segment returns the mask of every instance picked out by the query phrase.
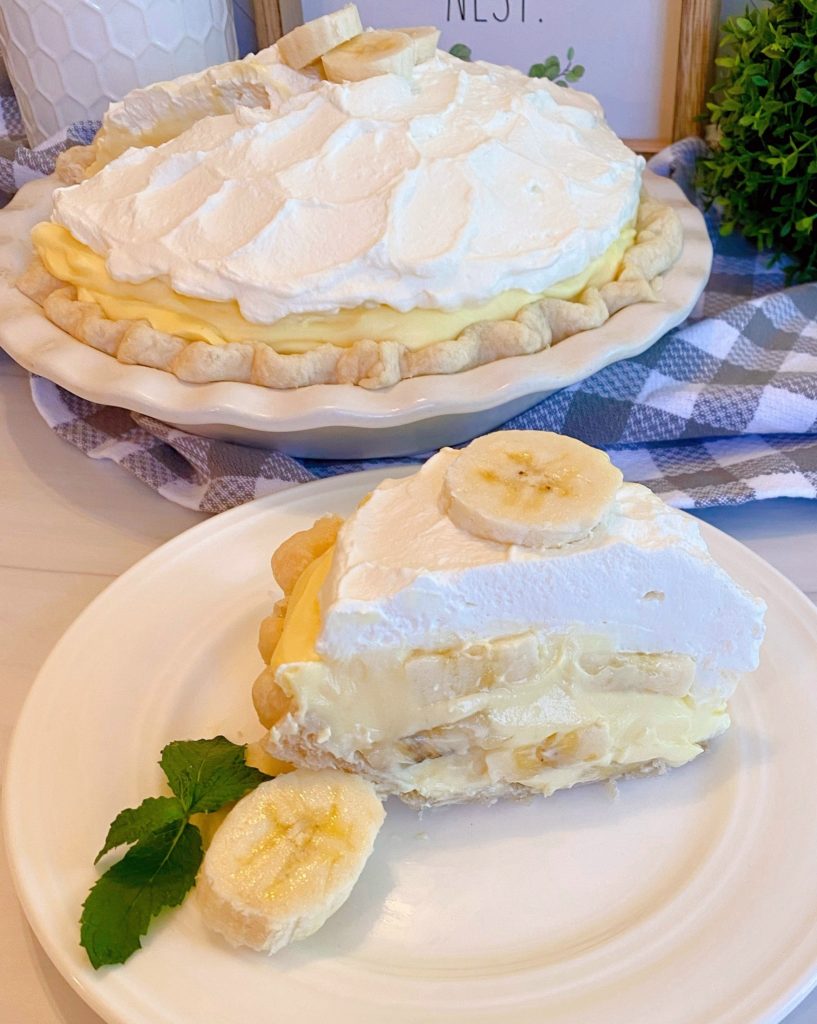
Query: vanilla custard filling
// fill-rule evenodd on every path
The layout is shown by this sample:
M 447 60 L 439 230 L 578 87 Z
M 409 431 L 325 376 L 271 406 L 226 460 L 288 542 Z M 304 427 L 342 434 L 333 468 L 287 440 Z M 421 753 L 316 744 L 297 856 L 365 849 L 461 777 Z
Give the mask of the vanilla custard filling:
M 702 751 L 702 743 L 726 730 L 729 720 L 723 695 L 717 692 L 701 699 L 692 695 L 696 661 L 688 655 L 617 652 L 607 638 L 580 634 L 553 637 L 530 632 L 445 651 L 386 650 L 339 663 L 323 659 L 315 649 L 321 627 L 320 593 L 333 562 L 333 548 L 305 569 L 291 597 L 282 634 L 268 670 L 289 701 L 289 712 L 271 727 L 271 746 L 315 728 L 317 741 L 349 764 L 362 756 L 371 770 L 405 793 L 417 791 L 431 801 L 468 798 L 495 782 L 516 783 L 541 793 L 619 774 L 628 767 L 661 761 L 673 766 L 688 762 Z
M 455 337 L 476 322 L 512 319 L 525 305 L 546 298 L 574 300 L 588 287 L 599 287 L 617 278 L 623 255 L 635 240 L 635 229 L 629 224 L 603 255 L 589 263 L 585 270 L 534 295 L 514 288 L 485 303 L 452 311 L 419 308 L 403 313 L 384 305 L 343 310 L 336 313 L 287 315 L 273 324 L 254 324 L 244 318 L 236 301 L 217 302 L 180 294 L 158 278 L 136 284 L 112 278 L 102 257 L 73 237 L 66 227 L 45 221 L 32 230 L 33 246 L 48 271 L 56 278 L 76 287 L 79 301 L 96 303 L 110 320 L 145 320 L 155 329 L 187 340 L 220 344 L 234 342 L 261 342 L 282 353 L 299 353 L 327 342 L 342 347 L 363 339 L 394 340 L 414 349 Z

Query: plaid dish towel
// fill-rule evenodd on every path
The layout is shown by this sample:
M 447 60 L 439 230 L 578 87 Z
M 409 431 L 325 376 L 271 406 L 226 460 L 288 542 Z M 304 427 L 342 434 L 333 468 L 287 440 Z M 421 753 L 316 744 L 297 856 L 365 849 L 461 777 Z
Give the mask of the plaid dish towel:
M 567 433 L 607 450 L 628 479 L 644 483 L 677 508 L 699 508 L 781 496 L 817 498 L 817 283 L 784 289 L 784 274 L 739 236 L 720 237 L 716 212 L 706 214 L 716 253 L 712 277 L 691 318 L 638 357 L 613 364 L 587 380 L 556 393 L 505 425 L 517 429 L 548 429 Z M 56 433 L 94 458 L 110 459 L 171 500 L 201 511 L 218 512 L 252 499 L 311 480 L 371 467 L 423 461 L 431 452 L 408 459 L 337 462 L 297 459 L 278 453 L 197 437 L 133 412 L 92 404 L 39 377 L 30 383 L 37 408 Z M 694 202 L 699 201 L 692 188 L 695 161 L 706 151 L 702 141 L 689 138 L 666 149 L 649 163 L 653 171 L 674 178 Z M 45 172 L 61 148 L 92 136 L 93 124 L 73 126 L 71 140 L 53 140 L 48 148 L 22 161 L 29 175 L 36 160 Z M 0 188 L 9 179 L 0 161 Z M 11 171 L 17 182 L 17 157 Z

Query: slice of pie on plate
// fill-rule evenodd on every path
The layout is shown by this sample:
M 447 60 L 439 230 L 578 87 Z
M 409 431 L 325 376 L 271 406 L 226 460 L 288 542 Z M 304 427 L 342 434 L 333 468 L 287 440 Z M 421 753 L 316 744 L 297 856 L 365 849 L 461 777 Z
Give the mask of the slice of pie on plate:
M 508 356 L 533 353 L 578 332 L 599 326 L 627 304 L 655 301 L 662 275 L 681 254 L 683 233 L 676 213 L 642 192 L 643 160 L 616 138 L 592 96 L 484 62 L 467 63 L 436 49 L 435 29 L 363 32 L 352 6 L 307 24 L 256 56 L 134 92 L 111 108 L 92 147 L 67 154 L 60 169 L 74 184 L 55 191 L 52 218 L 33 229 L 36 258 L 17 285 L 70 335 L 127 363 L 158 367 L 191 382 L 230 380 L 286 389 L 318 383 L 351 383 L 377 389 L 417 375 L 453 373 Z
M 757 667 L 765 606 L 732 580 L 711 558 L 694 519 L 670 508 L 643 486 L 625 483 L 604 454 L 570 438 L 531 430 L 487 434 L 463 450 L 443 449 L 412 476 L 381 483 L 346 522 L 330 516 L 289 540 L 273 555 L 273 570 L 285 595 L 261 627 L 260 648 L 267 665 L 254 686 L 254 700 L 272 756 L 311 768 L 333 767 L 360 774 L 388 793 L 419 805 L 550 793 L 576 784 L 662 770 L 688 763 L 729 726 L 727 702 L 741 676 Z

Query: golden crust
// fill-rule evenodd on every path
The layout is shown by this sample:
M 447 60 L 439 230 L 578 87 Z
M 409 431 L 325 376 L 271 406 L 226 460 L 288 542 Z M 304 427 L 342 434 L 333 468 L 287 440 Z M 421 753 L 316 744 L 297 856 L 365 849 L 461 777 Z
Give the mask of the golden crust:
M 272 555 L 271 564 L 273 576 L 287 598 L 291 594 L 299 578 L 311 563 L 326 552 L 336 541 L 343 519 L 339 516 L 330 514 L 319 518 L 308 530 L 296 532 L 281 544 Z
M 88 174 L 88 170 L 95 160 L 96 152 L 94 144 L 86 146 L 74 146 L 61 153 L 57 158 L 55 170 L 59 180 L 66 184 L 71 185 L 81 182 Z
M 20 290 L 42 306 L 46 316 L 76 339 L 117 358 L 121 362 L 163 369 L 188 382 L 238 381 L 278 389 L 289 389 L 318 384 L 353 384 L 369 389 L 383 388 L 415 376 L 456 373 L 503 358 L 534 353 L 575 334 L 601 326 L 614 313 L 635 303 L 656 301 L 661 276 L 679 258 L 683 245 L 683 229 L 675 211 L 643 193 L 637 218 L 635 243 L 625 253 L 618 278 L 599 289 L 589 287 L 574 301 L 544 299 L 525 306 L 513 320 L 479 322 L 465 329 L 458 337 L 412 350 L 395 341 L 361 340 L 345 348 L 327 343 L 304 353 L 282 354 L 260 342 L 240 342 L 218 345 L 184 339 L 155 330 L 147 321 L 111 321 L 95 303 L 78 301 L 75 289 L 50 275 L 36 258 L 16 284 Z
M 275 605 L 271 614 L 261 621 L 259 630 L 258 649 L 265 663 L 269 665 L 282 632 L 290 596 L 300 576 L 313 561 L 322 555 L 334 544 L 343 521 L 341 517 L 331 514 L 318 518 L 308 530 L 297 532 L 282 542 L 273 554 L 271 560 L 272 573 L 284 595 Z M 253 688 L 253 700 L 260 722 L 269 729 L 288 709 L 289 701 L 274 681 L 274 674 L 266 670 L 257 678 Z

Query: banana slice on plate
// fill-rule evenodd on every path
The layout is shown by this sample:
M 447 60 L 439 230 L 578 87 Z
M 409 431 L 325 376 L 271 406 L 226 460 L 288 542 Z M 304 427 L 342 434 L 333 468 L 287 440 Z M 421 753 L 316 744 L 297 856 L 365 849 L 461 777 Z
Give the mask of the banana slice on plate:
M 415 64 L 415 44 L 412 37 L 403 32 L 388 30 L 371 30 L 354 37 L 336 47 L 321 58 L 327 80 L 337 83 L 349 81 L 359 81 L 380 75 L 392 73 L 410 80 Z
M 447 468 L 442 490 L 443 505 L 450 519 L 458 526 L 476 536 L 503 543 L 537 547 L 558 546 L 584 538 L 604 519 L 624 478 L 606 454 L 573 438 L 542 431 L 500 431 L 474 440 Z
M 292 68 L 300 70 L 316 61 L 326 53 L 345 41 L 362 33 L 363 29 L 358 10 L 354 4 L 349 4 L 336 11 L 315 19 L 297 27 L 279 39 L 277 45 L 281 59 Z
M 196 889 L 205 922 L 232 943 L 272 954 L 292 942 L 312 935 L 346 901 L 370 854 L 385 813 L 372 785 L 361 778 L 336 771 L 298 770 L 263 783 L 237 803 L 213 837 L 202 864 Z
M 414 44 L 414 63 L 418 64 L 430 59 L 435 55 L 441 33 L 439 29 L 432 26 L 419 26 L 415 27 L 406 27 L 393 30 L 410 36 Z

